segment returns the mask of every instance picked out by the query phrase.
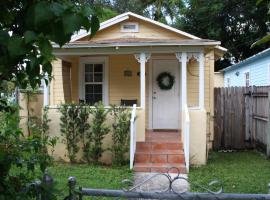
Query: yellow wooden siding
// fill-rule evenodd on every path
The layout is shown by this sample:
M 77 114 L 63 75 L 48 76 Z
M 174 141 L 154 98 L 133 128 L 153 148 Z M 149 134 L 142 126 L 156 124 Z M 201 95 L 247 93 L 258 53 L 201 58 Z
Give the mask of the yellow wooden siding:
M 96 34 L 91 40 L 95 41 L 99 40 L 103 40 L 119 38 L 125 38 L 129 37 L 136 38 L 140 38 L 161 39 L 191 39 L 187 37 L 176 33 L 158 26 L 154 24 L 140 20 L 136 18 L 131 18 L 105 29 L 97 32 Z M 139 26 L 139 31 L 135 33 L 129 33 L 121 32 L 121 25 L 127 22 L 138 22 Z M 79 40 L 89 40 L 89 36 L 88 36 L 81 39 Z
M 64 102 L 67 103 L 71 103 L 71 64 L 70 62 L 62 61 L 62 70 L 63 84 L 63 88 Z
M 111 104 L 120 105 L 121 98 L 122 99 L 137 99 L 138 103 L 139 105 L 140 103 L 140 79 L 138 75 L 136 74 L 140 71 L 139 66 L 139 64 L 135 58 L 134 55 L 112 55 L 110 56 L 109 57 L 109 103 Z M 124 70 L 128 70 L 132 71 L 132 76 L 124 76 Z
M 52 80 L 50 84 L 50 104 L 52 104 L 52 105 L 64 103 L 63 85 L 62 67 L 62 60 L 60 59 L 56 59 L 58 60 L 53 61 L 52 66 L 53 64 L 52 76 Z
M 187 76 L 187 90 L 188 106 L 193 107 L 198 107 L 199 105 L 199 65 L 197 61 L 193 60 L 189 61 L 188 65 Z M 209 53 L 205 55 L 205 72 L 204 70 L 205 75 L 204 79 L 205 83 L 204 90 L 205 88 L 205 108 L 208 112 L 209 111 L 211 106 L 210 103 L 210 71 L 211 73 L 210 67 L 212 70 L 215 66 L 210 66 L 209 55 Z

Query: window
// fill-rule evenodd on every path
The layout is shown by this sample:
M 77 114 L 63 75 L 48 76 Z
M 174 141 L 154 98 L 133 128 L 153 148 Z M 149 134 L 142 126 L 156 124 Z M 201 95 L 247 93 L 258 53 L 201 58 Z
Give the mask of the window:
M 103 101 L 103 88 L 104 80 L 103 82 L 104 69 L 103 64 L 99 64 L 101 63 L 97 64 L 85 64 L 84 67 L 84 86 L 85 102 L 91 105 L 95 104 L 96 102 Z
M 139 29 L 138 24 L 139 23 L 133 22 L 129 22 L 127 23 L 123 23 L 121 26 L 121 32 L 138 32 L 138 27 Z
M 230 78 L 227 78 L 227 87 L 230 87 Z
M 248 87 L 250 86 L 250 73 L 249 72 L 245 72 L 244 74 L 245 80 L 245 86 Z

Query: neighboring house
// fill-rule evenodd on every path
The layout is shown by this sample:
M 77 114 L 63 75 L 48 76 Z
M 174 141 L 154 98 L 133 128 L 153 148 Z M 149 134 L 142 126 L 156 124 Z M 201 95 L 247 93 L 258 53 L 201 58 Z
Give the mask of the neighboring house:
M 134 136 L 137 143 L 136 152 L 132 145 L 130 150 L 131 168 L 133 167 L 133 158 L 135 154 L 135 161 L 134 170 L 139 171 L 161 171 L 168 167 L 174 166 L 180 168 L 186 165 L 187 171 L 190 164 L 205 164 L 207 159 L 208 147 L 211 143 L 213 136 L 213 116 L 214 61 L 222 56 L 226 49 L 219 46 L 221 42 L 206 39 L 202 39 L 166 25 L 130 12 L 128 12 L 101 23 L 100 30 L 91 39 L 88 32 L 82 31 L 72 37 L 71 41 L 61 48 L 54 44 L 54 54 L 58 59 L 53 63 L 52 80 L 49 88 L 44 89 L 44 103 L 49 105 L 49 115 L 51 119 L 50 132 L 59 135 L 60 115 L 58 111 L 58 104 L 82 101 L 91 104 L 101 100 L 107 107 L 111 104 L 120 105 L 127 101 L 129 105 L 137 104 L 134 110 L 137 116 L 135 124 L 136 129 L 131 128 L 131 143 Z M 156 79 L 162 72 L 167 72 L 175 78 L 171 89 L 163 90 L 157 83 Z M 54 152 L 55 156 L 64 159 L 65 148 L 59 143 Z M 106 152 L 102 158 L 102 162 L 110 162 L 110 154 Z M 166 85 L 170 79 L 166 76 L 162 83 Z M 110 139 L 106 138 L 105 144 L 110 144 Z M 135 129 L 137 134 L 133 136 Z
M 256 86 L 265 86 L 270 84 L 270 48 L 267 49 L 242 61 L 238 63 L 228 67 L 222 70 L 224 74 L 224 86 L 227 87 L 240 86 L 244 86 L 248 87 L 253 85 Z

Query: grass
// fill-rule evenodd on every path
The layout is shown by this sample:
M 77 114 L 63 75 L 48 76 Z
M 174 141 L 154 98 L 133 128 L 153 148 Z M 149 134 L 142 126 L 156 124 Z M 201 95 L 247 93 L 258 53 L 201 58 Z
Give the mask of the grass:
M 56 163 L 56 164 L 48 169 L 49 172 L 57 182 L 56 187 L 62 193 L 59 195 L 59 199 L 63 199 L 68 193 L 67 180 L 69 176 L 74 176 L 77 180 L 77 186 L 89 188 L 117 189 L 122 189 L 121 181 L 125 179 L 132 179 L 132 172 L 130 171 L 128 166 L 120 167 L 94 166 L 83 164 L 72 164 L 74 165 L 60 163 Z M 100 197 L 96 199 L 106 199 Z M 93 198 L 88 197 L 92 200 Z
M 255 151 L 246 151 L 242 152 L 223 153 L 215 152 L 210 153 L 209 158 L 208 164 L 204 166 L 200 167 L 191 167 L 189 175 L 190 182 L 199 184 L 203 186 L 210 187 L 206 185 L 214 180 L 218 180 L 222 182 L 224 192 L 229 193 L 268 193 L 268 183 L 270 183 L 270 161 L 265 158 L 265 156 Z M 201 189 L 191 186 L 192 191 L 205 192 Z

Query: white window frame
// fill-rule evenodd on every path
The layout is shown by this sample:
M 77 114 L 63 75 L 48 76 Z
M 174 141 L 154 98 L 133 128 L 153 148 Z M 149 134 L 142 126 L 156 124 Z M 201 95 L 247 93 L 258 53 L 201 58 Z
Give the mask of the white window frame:
M 250 70 L 247 70 L 243 72 L 244 76 L 244 86 L 246 87 L 248 87 L 251 86 L 251 81 Z M 249 84 L 248 86 L 247 85 L 247 81 L 246 76 L 247 72 L 249 75 L 249 80 L 248 78 Z
M 102 97 L 102 101 L 105 106 L 107 106 L 109 105 L 109 101 L 108 82 L 108 71 L 109 73 L 108 66 L 108 57 L 81 57 L 79 63 L 79 86 L 79 99 L 85 101 L 85 64 L 103 64 L 103 72 Z
M 231 83 L 230 85 L 231 80 L 230 77 L 227 77 L 226 79 L 227 87 L 230 87 Z
M 135 32 L 133 33 L 138 32 L 139 32 L 139 26 L 138 22 L 125 22 L 127 23 L 122 23 L 121 26 L 121 32 Z M 124 29 L 124 25 L 135 25 L 135 29 Z

